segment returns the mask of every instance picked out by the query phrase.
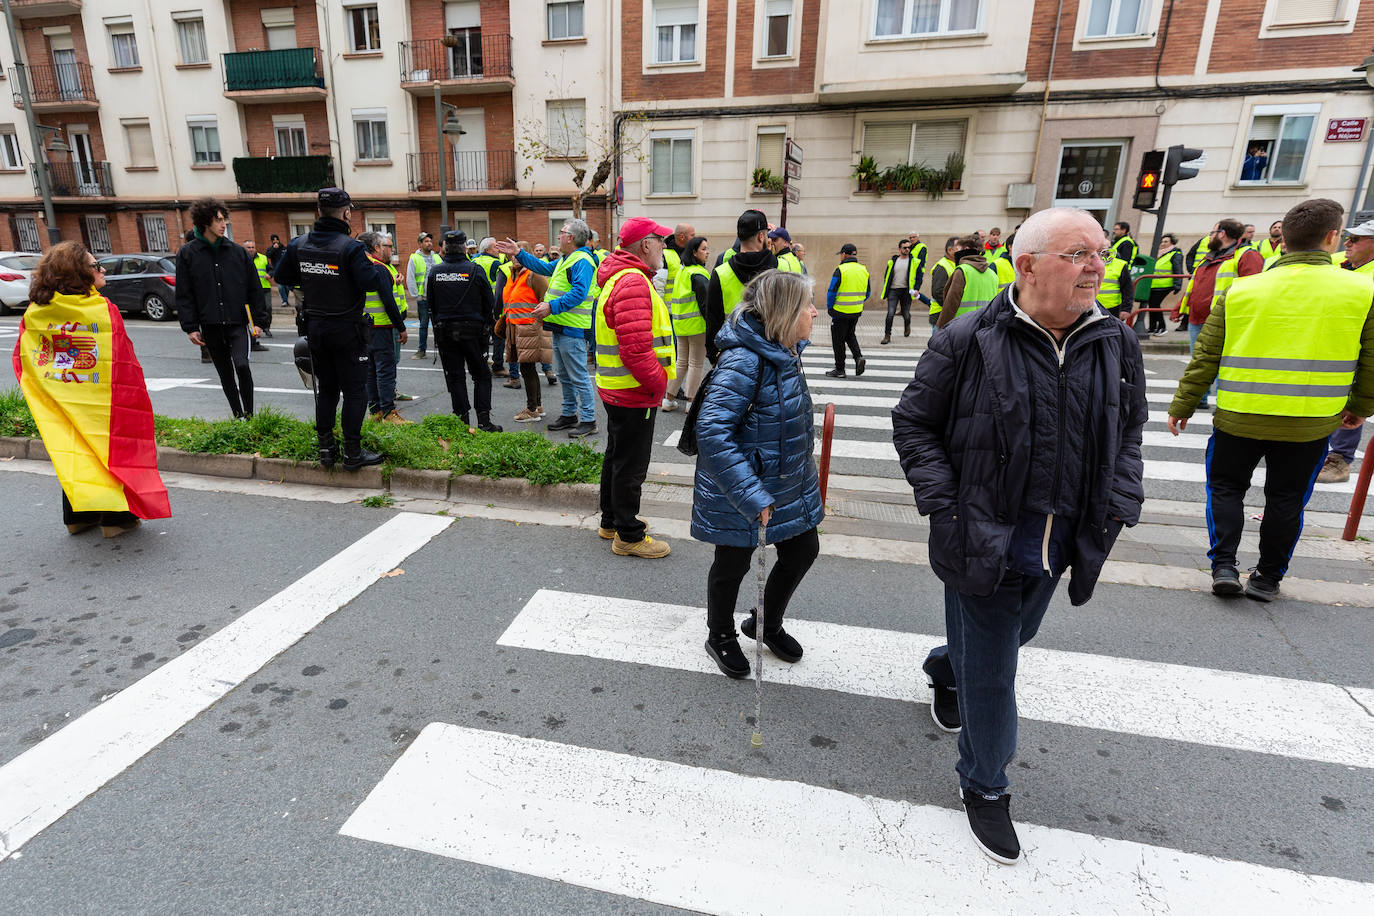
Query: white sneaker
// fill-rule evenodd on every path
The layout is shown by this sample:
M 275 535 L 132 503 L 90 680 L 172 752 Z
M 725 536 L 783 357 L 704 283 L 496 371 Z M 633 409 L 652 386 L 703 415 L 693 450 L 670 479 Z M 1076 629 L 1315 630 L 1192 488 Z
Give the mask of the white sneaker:
M 661 405 L 662 412 L 672 412 L 678 410 L 678 405 L 675 398 L 665 396 Z

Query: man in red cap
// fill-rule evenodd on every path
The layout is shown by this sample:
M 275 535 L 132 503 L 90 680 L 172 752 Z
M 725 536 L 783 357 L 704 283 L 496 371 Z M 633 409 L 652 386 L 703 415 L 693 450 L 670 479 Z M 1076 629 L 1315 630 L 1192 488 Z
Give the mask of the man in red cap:
M 669 544 L 646 535 L 644 522 L 638 518 L 642 487 L 650 460 L 656 412 L 663 399 L 668 380 L 675 377 L 676 349 L 669 310 L 650 280 L 663 263 L 664 239 L 673 235 L 673 230 L 643 216 L 624 221 L 619 232 L 620 247 L 604 260 L 596 273 L 601 292 L 595 312 L 596 385 L 607 414 L 607 439 L 600 483 L 600 536 L 611 541 L 614 555 L 659 558 L 669 554 Z

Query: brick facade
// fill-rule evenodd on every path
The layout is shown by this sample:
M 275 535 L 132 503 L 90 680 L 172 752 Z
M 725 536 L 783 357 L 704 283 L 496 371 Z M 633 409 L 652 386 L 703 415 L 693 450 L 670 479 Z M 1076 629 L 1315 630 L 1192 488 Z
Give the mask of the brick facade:
M 1361 62 L 1374 42 L 1374 13 L 1367 4 L 1362 7 L 1351 34 L 1339 35 L 1318 35 L 1259 39 L 1266 0 L 1225 0 L 1217 33 L 1208 63 L 1208 73 L 1249 72 L 1259 70 L 1292 69 L 1343 64 L 1352 67 Z
M 1158 60 L 1160 76 L 1191 76 L 1195 66 L 1208 0 L 1176 0 L 1166 34 L 1165 19 L 1161 18 L 1156 44 L 1146 47 L 1121 48 L 1107 43 L 1099 50 L 1074 51 L 1074 41 L 1080 6 L 1085 0 L 1065 0 L 1059 23 L 1060 28 L 1053 77 L 1057 80 L 1152 76 Z M 1028 79 L 1040 82 L 1046 78 L 1054 38 L 1055 14 L 1059 0 L 1037 0 L 1033 16 L 1027 63 Z M 1258 53 L 1252 46 L 1249 54 Z M 1264 0 L 1255 0 L 1262 6 Z
M 786 67 L 770 66 L 761 68 L 755 66 L 756 42 L 756 0 L 737 0 L 735 67 L 733 90 L 735 97 L 766 95 L 802 94 L 814 91 L 820 8 L 820 0 L 811 0 L 803 5 L 801 21 L 793 24 L 793 41 L 797 51 L 796 65 Z
M 296 35 L 296 46 L 300 48 L 320 48 L 320 35 L 314 0 L 235 0 L 230 5 L 230 25 L 234 51 L 265 50 L 268 46 L 266 31 L 262 22 L 261 13 L 263 9 L 275 9 L 294 6 L 294 20 Z
M 274 116 L 299 116 L 304 117 L 308 155 L 330 155 L 331 147 L 327 105 L 325 101 L 311 102 L 293 102 L 264 105 L 243 106 L 242 115 L 248 155 L 256 157 L 281 154 L 277 149 L 273 120 Z
M 724 96 L 726 44 L 724 29 L 711 29 L 711 24 L 727 22 L 729 0 L 708 0 L 705 20 L 697 23 L 698 54 L 705 51 L 705 72 L 644 72 L 645 45 L 643 40 L 645 16 L 651 15 L 650 0 L 623 0 L 621 21 L 622 47 L 621 62 L 622 94 L 625 102 L 642 102 L 659 100 Z M 752 20 L 748 34 L 752 35 Z

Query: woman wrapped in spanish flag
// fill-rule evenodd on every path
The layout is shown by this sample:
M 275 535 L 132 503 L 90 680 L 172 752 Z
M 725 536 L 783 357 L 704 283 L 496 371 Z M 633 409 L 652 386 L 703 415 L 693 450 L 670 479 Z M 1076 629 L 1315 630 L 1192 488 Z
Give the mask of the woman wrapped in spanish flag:
M 13 360 L 15 373 L 63 489 L 63 516 L 69 532 L 75 535 L 98 525 L 108 539 L 136 528 L 142 519 L 171 517 L 168 495 L 157 470 L 153 414 L 143 375 L 117 308 L 98 292 L 106 283 L 103 271 L 82 244 L 69 241 L 54 245 L 36 266 L 31 282 L 29 306 L 23 318 Z

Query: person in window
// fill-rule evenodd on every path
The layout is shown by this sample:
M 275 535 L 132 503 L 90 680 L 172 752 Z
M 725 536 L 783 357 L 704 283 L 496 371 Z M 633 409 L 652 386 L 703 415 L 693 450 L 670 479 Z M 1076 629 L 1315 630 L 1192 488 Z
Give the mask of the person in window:
M 1267 169 L 1268 157 L 1266 147 L 1259 143 L 1252 143 L 1243 163 L 1241 175 L 1241 180 L 1248 181 L 1256 181 L 1263 180 Z

